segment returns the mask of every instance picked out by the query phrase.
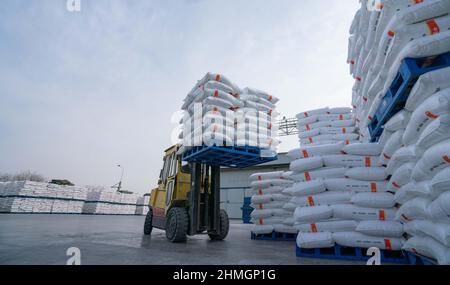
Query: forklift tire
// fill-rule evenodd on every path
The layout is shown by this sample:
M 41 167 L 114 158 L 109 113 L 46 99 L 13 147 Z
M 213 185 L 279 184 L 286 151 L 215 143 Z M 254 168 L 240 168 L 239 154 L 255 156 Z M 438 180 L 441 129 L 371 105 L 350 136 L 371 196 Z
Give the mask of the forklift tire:
M 175 207 L 170 209 L 167 216 L 166 225 L 166 236 L 168 240 L 174 243 L 185 242 L 187 238 L 187 234 L 189 221 L 187 210 L 184 208 Z
M 150 235 L 152 231 L 153 226 L 152 225 L 153 216 L 152 209 L 150 208 L 146 216 L 144 224 L 144 235 Z
M 214 234 L 212 233 L 208 234 L 211 240 L 216 241 L 220 241 L 224 240 L 227 236 L 229 231 L 229 218 L 227 212 L 224 210 L 220 210 L 220 223 L 219 221 L 220 234 Z

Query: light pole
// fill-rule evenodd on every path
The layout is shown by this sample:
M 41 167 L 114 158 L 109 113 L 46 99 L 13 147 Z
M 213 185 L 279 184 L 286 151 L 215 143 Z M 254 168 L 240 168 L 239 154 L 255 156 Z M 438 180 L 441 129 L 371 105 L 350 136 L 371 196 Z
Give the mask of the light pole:
M 118 167 L 122 169 L 121 174 L 120 180 L 117 187 L 117 191 L 119 192 L 121 191 L 121 187 L 124 171 L 124 167 L 119 164 L 118 166 L 117 164 Z

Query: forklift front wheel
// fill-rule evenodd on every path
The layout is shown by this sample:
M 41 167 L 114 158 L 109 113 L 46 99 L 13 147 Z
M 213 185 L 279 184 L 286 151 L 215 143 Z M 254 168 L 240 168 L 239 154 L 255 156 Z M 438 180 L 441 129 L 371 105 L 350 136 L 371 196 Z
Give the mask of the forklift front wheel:
M 184 208 L 175 207 L 170 209 L 167 216 L 166 225 L 166 236 L 169 241 L 176 243 L 181 242 L 185 242 L 187 238 L 188 224 L 189 222 L 187 210 Z
M 144 235 L 150 235 L 152 231 L 153 225 L 152 227 L 152 222 L 153 216 L 152 209 L 150 208 L 146 216 L 144 224 Z
M 229 219 L 228 215 L 225 210 L 220 210 L 220 218 L 219 227 L 220 231 L 217 235 L 217 233 L 210 233 L 209 236 L 211 240 L 216 241 L 220 241 L 224 240 L 227 236 L 229 231 Z

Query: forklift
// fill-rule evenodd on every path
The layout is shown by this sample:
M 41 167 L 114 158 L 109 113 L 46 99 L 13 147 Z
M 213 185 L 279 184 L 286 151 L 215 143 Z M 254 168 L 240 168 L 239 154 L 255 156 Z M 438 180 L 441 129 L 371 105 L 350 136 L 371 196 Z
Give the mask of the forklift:
M 149 212 L 147 213 L 144 225 L 144 235 L 150 235 L 153 228 L 164 230 L 168 240 L 174 243 L 185 242 L 188 236 L 192 236 L 200 234 L 208 234 L 209 238 L 214 241 L 220 241 L 225 239 L 229 231 L 229 220 L 227 212 L 220 209 L 220 166 L 215 166 L 192 162 L 184 162 L 178 154 L 181 145 L 177 144 L 165 150 L 164 163 L 158 183 L 158 187 L 152 190 L 150 199 Z

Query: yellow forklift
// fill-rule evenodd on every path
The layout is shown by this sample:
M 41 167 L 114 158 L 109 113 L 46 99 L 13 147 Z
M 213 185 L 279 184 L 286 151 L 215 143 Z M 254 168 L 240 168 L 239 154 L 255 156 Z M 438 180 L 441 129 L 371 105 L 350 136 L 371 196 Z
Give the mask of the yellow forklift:
M 187 236 L 207 233 L 211 240 L 224 240 L 228 234 L 229 228 L 229 220 L 226 211 L 220 209 L 220 166 L 214 166 L 196 162 L 186 162 L 182 160 L 181 156 L 177 154 L 182 145 L 175 145 L 165 150 L 164 163 L 158 183 L 158 187 L 151 191 L 150 205 L 150 209 L 146 217 L 144 227 L 144 235 L 150 235 L 153 227 L 158 229 L 165 230 L 167 239 L 172 242 L 186 242 Z

